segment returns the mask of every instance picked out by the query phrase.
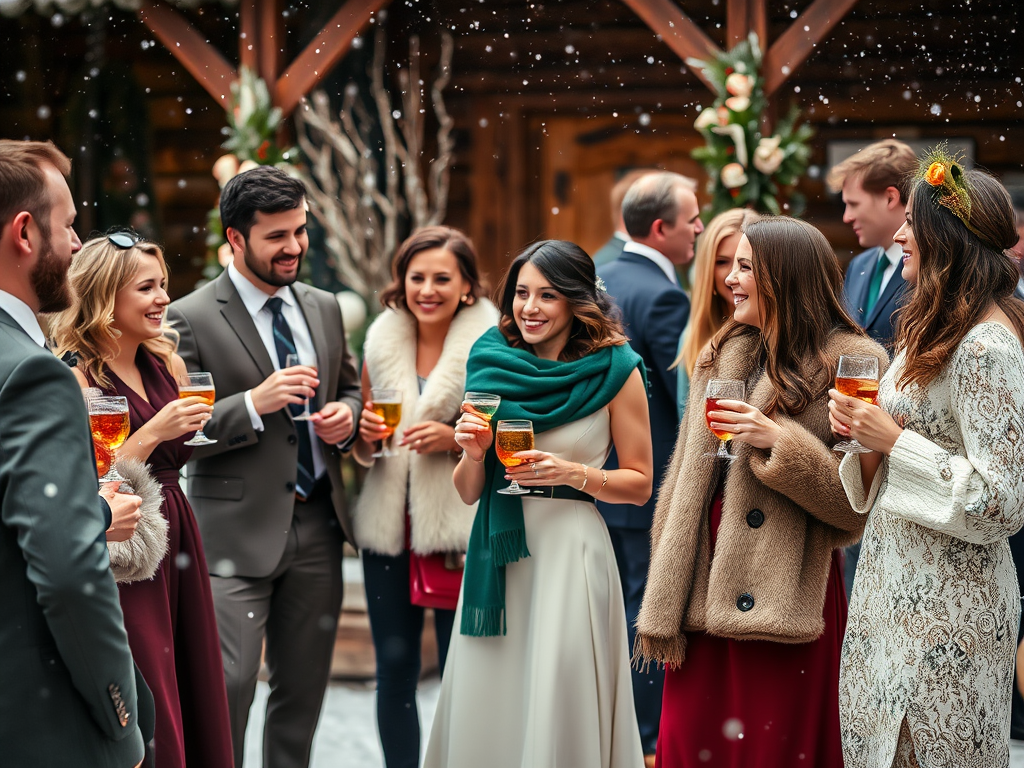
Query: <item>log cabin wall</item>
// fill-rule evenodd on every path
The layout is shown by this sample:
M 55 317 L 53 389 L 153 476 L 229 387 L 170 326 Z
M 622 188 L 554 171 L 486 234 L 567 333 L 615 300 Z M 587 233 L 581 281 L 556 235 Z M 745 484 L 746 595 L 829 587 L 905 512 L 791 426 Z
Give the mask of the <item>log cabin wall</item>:
M 611 233 L 607 192 L 618 170 L 649 163 L 696 174 L 687 152 L 701 140 L 692 126 L 698 104 L 710 104 L 712 95 L 683 62 L 620 0 L 421 0 L 393 0 L 388 11 L 390 58 L 402 62 L 410 33 L 423 39 L 425 74 L 434 66 L 439 29 L 448 28 L 457 43 L 447 102 L 456 122 L 457 156 L 452 176 L 448 223 L 468 230 L 476 241 L 493 285 L 511 256 L 527 243 L 545 236 L 573 237 L 591 251 Z M 846 139 L 868 141 L 892 135 L 909 138 L 965 138 L 973 141 L 977 162 L 1010 180 L 1021 177 L 1024 52 L 1018 42 L 1021 11 L 1016 3 L 979 0 L 925 4 L 903 0 L 860 0 L 778 92 L 779 112 L 796 102 L 815 126 L 813 173 L 801 186 L 810 201 L 805 218 L 823 229 L 843 257 L 857 249 L 850 229 L 841 223 L 841 205 L 824 190 L 828 143 Z M 101 49 L 106 62 L 121 62 L 130 70 L 145 96 L 123 108 L 145 111 L 154 224 L 167 249 L 173 297 L 188 292 L 198 279 L 204 255 L 205 215 L 218 194 L 210 169 L 220 150 L 223 112 L 133 15 L 105 7 L 102 41 L 76 17 L 43 17 L 32 12 L 0 22 L 0 112 L 5 136 L 55 139 L 87 131 L 70 123 L 67 105 Z M 214 3 L 186 13 L 187 19 L 233 61 L 237 62 L 237 14 Z M 727 0 L 675 0 L 720 47 L 726 45 Z M 340 3 L 289 5 L 287 61 L 299 49 L 304 36 Z M 809 2 L 768 2 L 769 39 L 775 40 Z M 97 211 L 79 205 L 85 230 L 97 225 Z M 81 175 L 90 170 L 64 142 Z

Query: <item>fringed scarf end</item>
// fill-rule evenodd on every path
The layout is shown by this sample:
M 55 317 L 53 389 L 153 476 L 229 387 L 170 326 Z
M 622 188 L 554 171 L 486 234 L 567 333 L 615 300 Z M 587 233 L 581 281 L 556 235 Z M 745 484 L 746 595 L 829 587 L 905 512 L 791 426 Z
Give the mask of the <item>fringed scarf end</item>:
M 461 617 L 460 634 L 467 636 L 486 637 L 504 635 L 506 631 L 504 611 L 501 607 L 481 607 L 469 606 L 464 603 Z
M 521 528 L 511 530 L 501 531 L 493 534 L 489 537 L 489 541 L 492 557 L 496 566 L 503 566 L 530 556 L 526 541 L 525 530 Z
M 684 633 L 680 633 L 671 637 L 660 637 L 642 634 L 638 632 L 635 637 L 631 662 L 633 668 L 646 673 L 652 663 L 672 669 L 678 668 L 685 660 L 687 640 Z

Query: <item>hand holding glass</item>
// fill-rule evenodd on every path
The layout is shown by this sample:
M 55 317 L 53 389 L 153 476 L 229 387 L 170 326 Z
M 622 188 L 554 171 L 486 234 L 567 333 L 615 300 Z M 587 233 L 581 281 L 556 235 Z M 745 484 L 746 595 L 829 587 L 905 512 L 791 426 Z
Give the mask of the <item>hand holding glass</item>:
M 318 372 L 316 361 L 299 354 L 288 354 L 286 357 L 286 367 L 302 366 L 310 368 L 315 372 Z M 294 421 L 305 421 L 310 419 L 311 415 L 309 405 L 309 398 L 306 398 L 303 413 L 292 417 Z
M 532 422 L 528 420 L 500 420 L 497 425 L 495 446 L 498 459 L 507 468 L 515 467 L 525 463 L 525 459 L 514 457 L 516 452 L 534 450 L 534 435 Z M 519 495 L 528 494 L 529 490 L 522 487 L 514 478 L 508 488 L 500 489 L 496 493 L 507 495 Z
M 182 375 L 179 380 L 179 399 L 191 397 L 199 397 L 203 403 L 212 407 L 215 401 L 215 389 L 212 374 L 208 372 L 196 372 Z M 201 427 L 192 438 L 183 444 L 190 446 L 210 445 L 215 444 L 218 440 L 208 438 Z
M 873 405 L 878 405 L 878 358 L 873 356 L 850 356 L 842 355 L 840 359 L 836 379 L 836 389 L 844 395 L 862 400 Z M 848 453 L 867 453 L 872 451 L 854 439 L 837 443 L 832 450 Z
M 107 458 L 107 470 L 99 479 L 100 484 L 125 480 L 114 468 L 115 452 L 124 443 L 130 433 L 130 421 L 127 397 L 91 397 L 87 404 L 92 435 L 98 459 Z
M 489 423 L 490 423 L 500 404 L 501 400 L 500 396 L 488 393 L 474 392 L 466 392 L 464 396 L 463 405 L 469 407 L 473 413 L 479 416 Z
M 715 436 L 719 438 L 720 444 L 717 452 L 707 452 L 705 456 L 731 461 L 738 458 L 727 451 L 728 443 L 733 437 L 733 433 L 727 431 L 711 428 L 712 420 L 709 414 L 718 409 L 718 400 L 745 400 L 745 382 L 737 380 L 710 380 L 707 385 L 705 399 L 705 416 L 709 428 Z
M 371 392 L 372 408 L 373 412 L 384 419 L 384 426 L 388 429 L 382 437 L 382 449 L 371 455 L 375 458 L 387 457 L 397 455 L 394 451 L 390 450 L 393 439 L 394 431 L 401 421 L 402 397 L 402 391 L 395 389 L 372 388 Z

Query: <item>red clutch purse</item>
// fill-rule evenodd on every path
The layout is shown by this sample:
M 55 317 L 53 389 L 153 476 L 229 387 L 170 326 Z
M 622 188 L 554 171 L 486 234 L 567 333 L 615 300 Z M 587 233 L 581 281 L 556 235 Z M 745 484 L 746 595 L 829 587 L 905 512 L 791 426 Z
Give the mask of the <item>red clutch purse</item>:
M 410 600 L 412 604 L 423 607 L 448 610 L 456 610 L 463 574 L 465 556 L 460 553 L 441 553 L 422 555 L 410 550 L 409 554 L 410 574 Z

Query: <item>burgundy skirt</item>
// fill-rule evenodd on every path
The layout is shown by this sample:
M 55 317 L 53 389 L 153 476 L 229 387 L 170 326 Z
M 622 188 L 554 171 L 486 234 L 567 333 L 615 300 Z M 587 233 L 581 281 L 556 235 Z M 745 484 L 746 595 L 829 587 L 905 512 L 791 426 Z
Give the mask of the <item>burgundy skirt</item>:
M 847 606 L 840 558 L 836 551 L 831 562 L 824 607 L 825 633 L 815 641 L 802 644 L 787 644 L 754 640 L 733 640 L 697 632 L 687 633 L 687 658 L 680 668 L 666 671 L 656 766 L 660 768 L 843 768 L 839 720 L 838 685 L 841 646 L 846 624 Z M 712 557 L 722 510 L 721 488 L 714 498 L 710 512 L 710 538 Z

